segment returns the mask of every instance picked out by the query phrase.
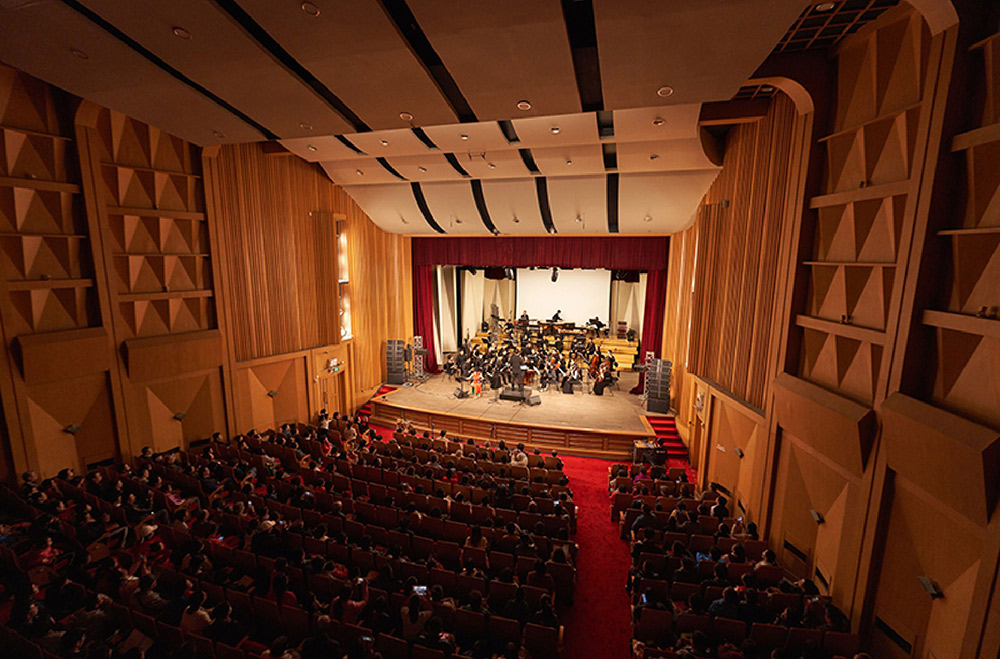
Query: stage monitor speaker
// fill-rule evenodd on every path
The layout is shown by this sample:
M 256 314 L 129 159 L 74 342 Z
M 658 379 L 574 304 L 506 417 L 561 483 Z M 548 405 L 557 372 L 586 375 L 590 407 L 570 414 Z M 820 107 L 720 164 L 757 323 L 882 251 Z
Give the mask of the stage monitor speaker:
M 500 399 L 520 402 L 526 400 L 532 393 L 530 389 L 518 389 L 510 387 L 504 387 L 499 395 Z
M 532 406 L 537 406 L 541 404 L 541 400 L 540 396 L 536 394 L 531 394 L 526 400 L 527 405 Z
M 649 398 L 647 401 L 647 411 L 651 412 L 667 414 L 670 412 L 670 405 L 668 400 L 660 400 Z

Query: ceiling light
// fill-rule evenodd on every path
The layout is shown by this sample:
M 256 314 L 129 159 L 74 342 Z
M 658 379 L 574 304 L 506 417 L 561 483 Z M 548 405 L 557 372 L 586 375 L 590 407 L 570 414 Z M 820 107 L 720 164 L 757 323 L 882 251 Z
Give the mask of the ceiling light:
M 411 121 L 413 120 L 413 116 L 411 113 L 407 112 L 403 111 L 405 112 L 400 112 L 399 115 L 400 119 L 404 121 Z
M 766 93 L 770 93 L 774 91 L 774 87 L 772 86 L 762 86 L 759 91 Z
M 303 11 L 311 16 L 315 17 L 320 14 L 320 9 L 316 5 L 311 2 L 303 2 L 300 6 Z
M 489 164 L 488 162 L 488 167 L 491 169 L 495 169 L 496 167 L 495 163 L 490 162 Z
M 657 91 L 657 95 L 661 97 L 667 97 L 671 96 L 674 92 L 673 88 L 665 85 L 660 87 Z
M 224 139 L 225 135 L 221 132 L 217 130 L 214 130 L 213 133 L 214 136 L 219 139 Z
M 828 12 L 836 7 L 836 2 L 824 2 L 815 6 L 815 12 Z
M 665 124 L 665 120 L 661 117 L 657 117 L 652 121 L 652 125 L 657 127 L 661 126 Z
M 454 224 L 462 224 L 462 220 L 458 218 L 455 218 L 454 222 L 456 223 Z
M 408 225 L 410 223 L 405 218 L 401 217 L 401 221 L 404 225 Z
M 181 38 L 187 40 L 191 39 L 191 35 L 188 31 L 181 27 L 176 26 L 172 28 L 172 32 L 176 37 Z
M 524 111 L 530 110 L 532 106 L 528 100 L 521 100 L 517 102 L 516 107 L 521 110 Z
M 651 222 L 653 218 L 649 215 L 647 215 L 643 218 L 645 222 Z
M 649 156 L 649 160 L 654 161 L 658 159 L 660 155 L 656 154 L 652 154 Z
M 418 169 L 418 171 L 423 172 L 427 172 L 427 168 L 423 166 L 419 166 Z
M 574 220 L 578 223 L 582 223 L 583 220 L 581 216 L 577 216 Z
M 300 128 L 304 130 L 309 131 L 313 130 L 313 126 L 311 124 L 305 123 L 300 123 Z
M 516 216 L 512 218 L 513 223 L 517 224 L 518 223 L 520 222 L 519 218 L 517 218 Z
M 469 139 L 469 135 L 465 134 L 460 134 L 460 139 L 463 141 L 468 141 Z
M 389 146 L 389 142 L 386 140 L 382 139 L 381 141 L 380 139 L 380 144 L 384 147 L 385 147 Z
M 359 176 L 363 176 L 364 174 L 363 170 L 357 168 L 356 173 Z
M 73 55 L 82 60 L 89 60 L 89 55 L 83 51 L 75 48 L 71 48 L 70 51 Z
M 307 146 L 307 149 L 314 152 L 317 151 L 317 147 L 314 147 L 316 146 L 310 144 L 310 145 Z
M 568 166 L 573 164 L 573 163 L 572 159 L 568 158 L 565 160 L 565 164 Z
M 551 126 L 550 130 L 552 134 L 559 134 L 561 129 L 557 126 Z

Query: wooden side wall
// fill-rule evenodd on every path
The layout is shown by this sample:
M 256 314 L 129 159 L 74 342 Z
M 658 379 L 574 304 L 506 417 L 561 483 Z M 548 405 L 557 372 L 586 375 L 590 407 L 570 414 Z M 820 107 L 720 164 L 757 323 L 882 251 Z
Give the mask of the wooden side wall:
M 675 362 L 674 404 L 702 483 L 722 486 L 751 519 L 759 522 L 783 564 L 796 576 L 810 578 L 847 613 L 875 657 L 996 657 L 1000 646 L 1000 524 L 996 511 L 1000 490 L 1000 390 L 998 350 L 1000 183 L 1000 128 L 998 9 L 994 3 L 955 1 L 960 23 L 933 33 L 920 13 L 903 3 L 842 42 L 833 54 L 830 73 L 794 71 L 777 58 L 761 66 L 761 78 L 814 100 L 796 109 L 783 126 L 788 167 L 761 187 L 759 176 L 769 161 L 759 149 L 748 159 L 748 145 L 764 124 L 745 125 L 729 133 L 724 171 L 701 207 L 696 225 L 673 241 L 664 350 Z M 722 198 L 741 200 L 740 189 L 763 195 L 775 185 L 786 188 L 782 211 L 770 217 L 747 197 L 726 209 L 716 205 Z M 779 246 L 764 251 L 769 288 L 748 288 L 747 264 L 758 248 L 754 244 Z M 764 294 L 773 313 L 742 313 L 751 299 L 759 305 Z M 750 214 L 758 221 L 727 224 L 726 219 Z M 933 584 L 941 596 L 928 595 L 921 580 Z
M 412 336 L 409 239 L 380 232 L 349 198 L 312 165 L 290 156 L 268 156 L 260 144 L 204 150 L 121 114 L 69 96 L 12 68 L 0 66 L 0 327 L 4 347 L 0 375 L 4 440 L 0 456 L 0 478 L 33 469 L 48 477 L 67 465 L 76 468 L 129 456 L 147 444 L 163 451 L 209 437 L 214 432 L 236 432 L 309 418 L 321 408 L 354 409 L 384 380 L 384 341 Z M 353 333 L 342 337 L 340 316 L 349 294 Z M 346 270 L 339 267 L 338 248 L 347 244 Z

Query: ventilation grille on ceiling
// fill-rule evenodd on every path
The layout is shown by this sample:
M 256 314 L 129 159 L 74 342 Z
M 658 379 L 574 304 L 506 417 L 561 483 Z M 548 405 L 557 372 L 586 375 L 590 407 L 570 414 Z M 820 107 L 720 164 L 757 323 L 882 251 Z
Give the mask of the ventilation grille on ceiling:
M 815 2 L 806 8 L 778 43 L 772 53 L 797 52 L 813 49 L 824 49 L 835 45 L 846 36 L 855 32 L 875 19 L 889 8 L 898 4 L 899 0 L 841 0 L 837 2 Z M 831 4 L 835 6 L 822 10 Z
M 732 100 L 752 100 L 756 99 L 769 98 L 773 97 L 777 90 L 773 85 L 765 84 L 760 85 L 748 85 L 741 87 Z

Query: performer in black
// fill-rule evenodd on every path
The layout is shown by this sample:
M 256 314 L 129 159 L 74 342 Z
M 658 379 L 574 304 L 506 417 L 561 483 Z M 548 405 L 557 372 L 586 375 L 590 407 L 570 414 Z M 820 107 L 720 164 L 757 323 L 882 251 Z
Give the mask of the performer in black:
M 554 322 L 560 322 L 562 319 L 560 313 L 561 315 L 561 310 L 557 310 L 557 312 L 552 316 L 551 321 Z
M 562 394 L 573 394 L 573 385 L 581 381 L 581 376 L 579 368 L 574 364 L 572 364 L 563 378 L 561 385 Z
M 522 365 L 523 363 L 521 355 L 512 350 L 508 357 L 508 365 L 510 370 L 512 385 L 516 387 L 519 391 L 524 389 L 524 378 L 522 370 Z

